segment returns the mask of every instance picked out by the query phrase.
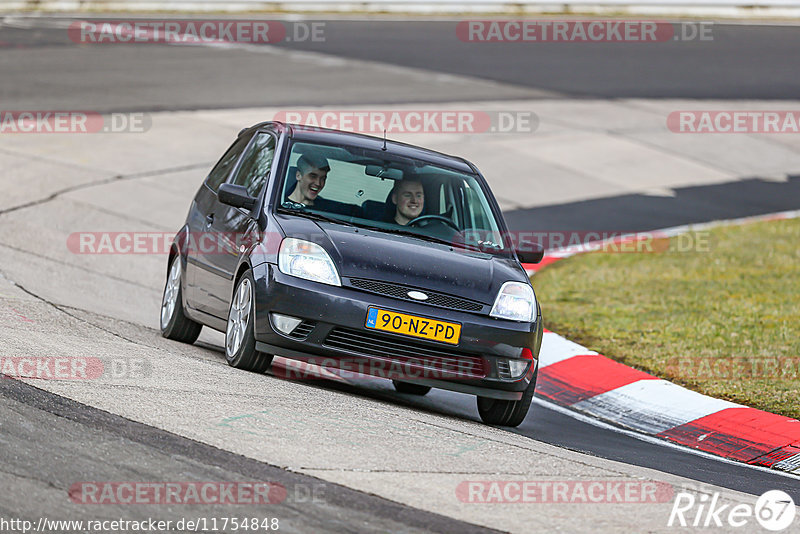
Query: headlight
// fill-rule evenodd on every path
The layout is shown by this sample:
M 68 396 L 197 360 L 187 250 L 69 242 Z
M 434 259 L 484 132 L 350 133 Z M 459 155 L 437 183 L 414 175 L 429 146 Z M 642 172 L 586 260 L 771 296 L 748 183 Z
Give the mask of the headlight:
M 281 244 L 278 257 L 279 270 L 285 274 L 330 285 L 341 286 L 341 281 L 335 265 L 325 250 L 318 244 L 303 240 L 292 238 L 285 238 Z
M 530 285 L 523 283 L 510 281 L 503 284 L 494 303 L 490 316 L 501 319 L 530 322 L 535 320 L 536 316 L 536 300 L 533 290 Z

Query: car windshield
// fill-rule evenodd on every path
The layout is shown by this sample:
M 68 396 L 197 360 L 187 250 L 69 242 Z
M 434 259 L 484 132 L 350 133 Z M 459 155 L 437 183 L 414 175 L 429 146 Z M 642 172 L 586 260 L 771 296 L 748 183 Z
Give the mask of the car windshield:
M 496 220 L 484 191 L 474 175 L 458 172 L 429 162 L 351 146 L 327 145 L 296 141 L 292 146 L 287 170 L 280 188 L 279 211 L 290 211 L 300 215 L 364 227 L 386 232 L 407 234 L 414 237 L 496 253 L 507 251 Z

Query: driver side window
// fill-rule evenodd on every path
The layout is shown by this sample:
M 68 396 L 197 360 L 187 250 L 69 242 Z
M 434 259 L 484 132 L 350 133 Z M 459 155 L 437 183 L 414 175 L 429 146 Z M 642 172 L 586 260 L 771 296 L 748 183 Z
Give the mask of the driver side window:
M 243 186 L 247 189 L 248 194 L 253 197 L 257 197 L 266 183 L 270 173 L 275 153 L 276 141 L 275 137 L 267 133 L 260 133 L 256 137 L 247 151 L 235 176 L 232 181 L 233 184 Z
M 216 193 L 220 185 L 225 182 L 228 176 L 238 160 L 251 138 L 251 135 L 245 135 L 238 138 L 231 146 L 218 162 L 208 176 L 206 184 L 210 189 Z

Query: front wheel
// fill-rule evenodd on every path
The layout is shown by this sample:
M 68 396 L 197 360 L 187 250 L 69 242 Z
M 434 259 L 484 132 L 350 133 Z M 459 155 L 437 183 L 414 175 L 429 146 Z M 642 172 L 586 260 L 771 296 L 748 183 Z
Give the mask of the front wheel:
M 226 332 L 225 349 L 227 362 L 233 367 L 259 373 L 265 372 L 271 365 L 273 356 L 257 351 L 255 347 L 254 328 L 254 281 L 251 271 L 248 270 L 238 281 L 231 302 Z
M 483 422 L 490 425 L 516 427 L 520 425 L 525 418 L 529 410 L 534 393 L 538 371 L 538 366 L 530 383 L 525 390 L 520 400 L 514 401 L 495 399 L 483 397 L 477 397 L 477 405 L 480 416 Z
M 170 267 L 163 295 L 160 319 L 160 327 L 162 336 L 169 339 L 192 344 L 198 337 L 202 328 L 202 325 L 188 318 L 184 312 L 182 302 L 181 271 L 181 257 L 177 254 Z

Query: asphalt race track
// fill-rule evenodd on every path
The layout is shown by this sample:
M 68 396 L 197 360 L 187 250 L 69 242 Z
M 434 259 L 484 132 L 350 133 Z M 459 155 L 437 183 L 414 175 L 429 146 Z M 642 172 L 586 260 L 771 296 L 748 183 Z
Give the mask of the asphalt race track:
M 423 136 L 409 140 L 470 158 L 487 174 L 514 230 L 542 226 L 562 230 L 644 230 L 800 208 L 800 144 L 793 139 L 751 139 L 735 163 L 705 159 L 698 151 L 720 147 L 704 140 L 697 152 L 645 132 L 638 119 L 651 115 L 663 123 L 663 110 L 724 106 L 797 109 L 800 73 L 787 66 L 800 46 L 800 32 L 791 26 L 716 24 L 713 42 L 622 44 L 494 44 L 463 43 L 454 38 L 455 21 L 326 21 L 326 42 L 214 47 L 157 45 L 91 46 L 74 43 L 66 36 L 67 18 L 6 18 L 0 28 L 0 99 L 2 110 L 61 109 L 148 113 L 154 125 L 147 133 L 0 136 L 0 356 L 90 356 L 113 362 L 143 362 L 142 371 L 92 381 L 0 380 L 2 517 L 71 518 L 223 517 L 233 515 L 225 505 L 145 506 L 89 506 L 68 499 L 68 489 L 83 481 L 271 481 L 287 488 L 287 499 L 265 508 L 235 507 L 236 515 L 280 517 L 282 531 L 453 532 L 556 530 L 613 532 L 631 529 L 666 532 L 671 503 L 639 504 L 477 505 L 457 500 L 454 489 L 464 480 L 655 480 L 684 491 L 720 492 L 725 503 L 749 502 L 768 489 L 782 489 L 800 503 L 798 479 L 693 454 L 580 421 L 542 402 L 534 404 L 526 421 L 515 431 L 481 426 L 473 397 L 435 390 L 422 399 L 399 394 L 381 380 L 290 381 L 236 371 L 225 364 L 221 335 L 206 330 L 193 347 L 162 340 L 156 325 L 166 263 L 164 256 L 76 255 L 63 246 L 69 233 L 81 231 L 176 231 L 204 175 L 240 127 L 263 120 L 266 110 L 328 106 L 387 109 L 447 105 L 536 110 L 543 127 L 523 143 L 510 136 L 458 138 Z M 539 137 L 558 155 L 589 135 L 611 140 L 645 139 L 648 148 L 680 161 L 681 182 L 660 176 L 637 185 L 634 172 L 617 182 L 594 178 L 620 169 L 575 172 L 566 166 L 551 166 L 566 181 L 537 188 L 523 171 L 528 161 L 520 144 L 538 143 Z M 587 129 L 575 134 L 567 108 L 586 110 Z M 519 156 L 513 165 L 492 156 L 498 148 Z M 544 154 L 535 170 L 549 171 Z
M 531 46 L 521 43 L 464 43 L 456 38 L 457 21 L 410 21 L 325 21 L 325 42 L 280 42 L 277 46 L 291 50 L 323 53 L 332 56 L 419 69 L 435 80 L 444 74 L 494 82 L 481 88 L 459 90 L 459 98 L 492 100 L 536 96 L 589 98 L 795 99 L 800 91 L 800 74 L 788 66 L 800 43 L 800 35 L 795 26 L 716 24 L 712 25 L 714 40 L 658 43 L 537 43 Z M 311 81 L 309 72 L 279 70 L 281 84 L 264 85 L 274 66 L 258 54 L 219 49 L 154 46 L 150 44 L 134 46 L 77 46 L 67 37 L 65 19 L 53 22 L 7 17 L 0 46 L 15 53 L 2 55 L 3 72 L 24 74 L 29 83 L 23 93 L 14 85 L 17 77 L 3 76 L 0 87 L 5 102 L 14 106 L 59 104 L 117 111 L 128 109 L 163 110 L 302 104 L 388 103 L 450 100 L 455 95 L 433 91 L 427 85 L 422 95 L 412 79 L 404 79 L 401 87 L 374 78 L 366 86 L 353 83 L 353 73 L 343 64 L 338 64 L 346 77 L 330 76 Z

